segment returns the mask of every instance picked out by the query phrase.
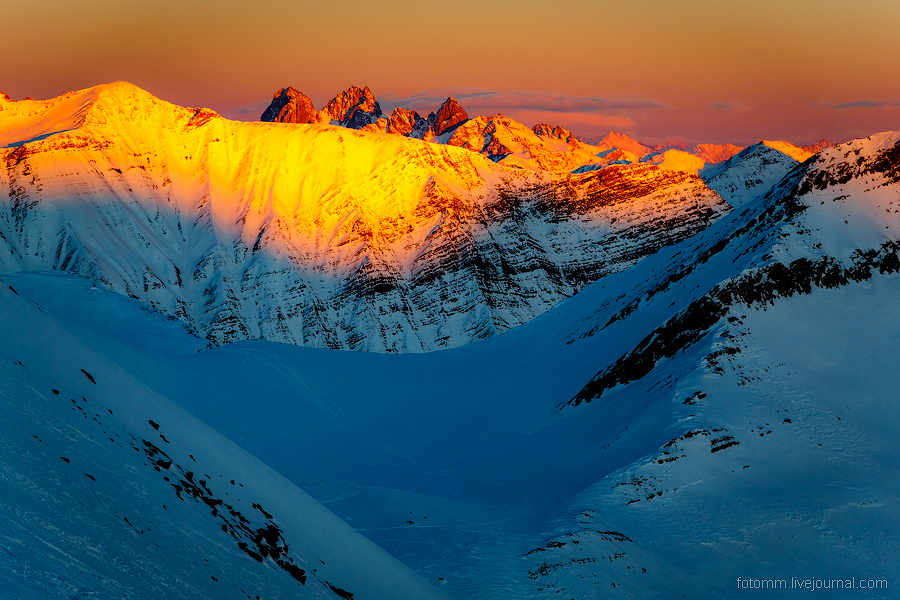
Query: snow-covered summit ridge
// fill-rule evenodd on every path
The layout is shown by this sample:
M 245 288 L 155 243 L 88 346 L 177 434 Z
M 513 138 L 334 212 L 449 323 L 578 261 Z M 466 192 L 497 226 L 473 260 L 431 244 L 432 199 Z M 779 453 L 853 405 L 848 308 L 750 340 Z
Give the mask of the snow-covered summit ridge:
M 661 247 L 694 234 L 730 208 L 698 178 L 645 165 L 621 165 L 584 175 L 509 168 L 463 148 L 324 124 L 238 123 L 220 117 L 212 110 L 175 107 L 130 84 L 118 83 L 69 94 L 50 101 L 3 104 L 14 117 L 3 121 L 5 171 L 0 172 L 0 186 L 8 189 L 0 201 L 0 270 L 62 270 L 86 277 L 120 293 L 134 296 L 181 320 L 215 345 L 253 337 L 321 347 L 397 352 L 424 351 L 456 346 L 490 336 L 529 320 L 597 278 L 623 268 Z M 459 141 L 471 120 L 443 134 Z M 539 137 L 523 127 L 521 145 Z M 489 135 L 473 125 L 472 137 Z
M 130 92 L 143 92 L 138 88 L 124 82 L 116 82 L 66 94 L 46 101 L 30 99 L 12 101 L 8 96 L 0 99 L 0 112 L 2 127 L 0 131 L 0 147 L 8 148 L 18 146 L 30 141 L 34 141 L 53 134 L 78 128 L 87 124 L 88 113 L 92 111 L 96 103 L 112 96 L 123 101 Z
M 812 153 L 787 142 L 769 141 L 761 141 L 742 150 L 724 162 L 708 166 L 700 171 L 700 175 L 708 185 L 734 206 L 740 206 L 751 200 L 756 196 L 765 192 L 788 172 L 799 164 L 811 157 Z

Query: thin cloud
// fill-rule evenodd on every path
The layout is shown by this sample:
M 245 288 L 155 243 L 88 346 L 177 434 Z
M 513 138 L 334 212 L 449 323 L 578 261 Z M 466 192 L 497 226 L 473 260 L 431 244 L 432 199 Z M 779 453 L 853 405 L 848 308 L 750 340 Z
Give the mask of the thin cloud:
M 259 121 L 261 116 L 266 109 L 271 104 L 271 100 L 265 100 L 252 103 L 226 111 L 221 116 L 236 121 Z
M 468 88 L 447 88 L 449 89 L 431 90 L 406 97 L 387 96 L 379 100 L 383 107 L 390 109 L 397 107 L 409 108 L 426 113 L 437 109 L 447 97 L 452 96 L 471 114 L 493 114 L 506 111 L 527 111 L 565 113 L 592 113 L 606 111 L 657 110 L 672 107 L 653 99 L 641 97 L 608 98 L 604 97 L 586 97 L 527 91 L 511 91 L 501 92 Z
M 890 100 L 883 100 L 881 101 L 859 101 L 843 103 L 834 105 L 833 108 L 838 109 L 867 108 L 898 107 L 900 107 L 900 101 Z
M 738 100 L 734 100 L 727 102 L 717 102 L 710 105 L 712 109 L 728 112 L 744 112 L 750 110 L 750 106 L 743 102 Z
M 631 118 L 624 115 L 606 115 L 594 113 L 574 112 L 544 111 L 526 110 L 513 109 L 508 112 L 508 116 L 524 124 L 529 125 L 540 123 L 549 123 L 553 125 L 561 125 L 577 133 L 616 130 L 620 131 L 633 129 L 638 124 Z

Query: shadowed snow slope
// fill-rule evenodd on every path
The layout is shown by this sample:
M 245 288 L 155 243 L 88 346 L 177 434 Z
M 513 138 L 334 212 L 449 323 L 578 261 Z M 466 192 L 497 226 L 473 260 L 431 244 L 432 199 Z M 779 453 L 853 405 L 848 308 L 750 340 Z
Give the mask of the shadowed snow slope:
M 309 346 L 387 352 L 420 352 L 462 345 L 523 324 L 598 278 L 627 267 L 656 250 L 698 232 L 731 208 L 698 178 L 642 165 L 626 165 L 584 174 L 531 172 L 503 167 L 469 150 L 391 135 L 357 131 L 330 125 L 231 122 L 206 109 L 188 109 L 166 103 L 129 84 L 116 82 L 42 102 L 0 100 L 0 157 L 5 165 L 0 178 L 0 270 L 59 270 L 82 276 L 118 293 L 133 296 L 184 322 L 212 344 L 258 338 Z
M 433 353 L 399 356 L 342 352 L 247 341 L 196 353 L 201 343 L 176 323 L 142 310 L 139 303 L 63 275 L 24 273 L 5 276 L 3 280 L 92 347 L 103 348 L 143 385 L 172 400 L 268 464 L 455 598 L 717 598 L 743 596 L 737 578 L 849 580 L 900 580 L 896 557 L 900 549 L 900 475 L 894 441 L 900 431 L 896 358 L 900 329 L 896 301 L 900 286 L 900 133 L 887 133 L 824 150 L 760 194 L 693 237 L 664 249 L 626 270 L 605 277 L 528 323 L 482 343 Z M 890 592 L 854 589 L 852 597 L 881 598 Z M 823 589 L 820 597 L 845 598 L 847 590 Z
M 39 600 L 62 598 L 153 599 L 351 598 L 443 598 L 438 591 L 352 529 L 288 481 L 138 381 L 104 355 L 104 350 L 64 330 L 56 321 L 4 283 L 0 293 L 0 447 L 0 599 Z M 179 336 L 185 331 L 169 322 Z

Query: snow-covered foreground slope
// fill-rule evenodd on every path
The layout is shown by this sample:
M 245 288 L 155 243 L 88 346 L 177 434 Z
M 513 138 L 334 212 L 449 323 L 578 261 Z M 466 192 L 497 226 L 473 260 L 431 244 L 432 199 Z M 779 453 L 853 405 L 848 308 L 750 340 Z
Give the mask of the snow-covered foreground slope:
M 5 275 L 4 280 L 94 347 L 102 347 L 143 384 L 177 403 L 299 485 L 349 523 L 456 598 L 740 598 L 759 594 L 738 587 L 738 580 L 820 580 L 887 581 L 888 590 L 818 590 L 825 597 L 891 598 L 900 576 L 895 558 L 900 550 L 900 473 L 893 441 L 900 431 L 895 363 L 900 330 L 895 298 L 900 291 L 900 134 L 888 133 L 825 150 L 774 186 L 692 238 L 649 257 L 628 270 L 605 277 L 536 319 L 483 343 L 429 354 L 395 356 L 331 351 L 257 342 L 241 342 L 197 353 L 202 342 L 133 301 L 54 274 Z M 797 590 L 765 593 L 791 597 Z
M 695 234 L 731 208 L 698 178 L 642 165 L 626 165 L 584 174 L 522 172 L 496 164 L 477 153 L 393 135 L 361 132 L 331 125 L 231 122 L 206 109 L 189 109 L 168 104 L 129 84 L 117 82 L 45 101 L 0 101 L 0 157 L 5 165 L 0 174 L 0 270 L 59 270 L 86 277 L 107 288 L 137 298 L 183 321 L 213 344 L 259 338 L 310 346 L 388 352 L 419 352 L 467 344 L 524 323 L 604 275 L 626 268 L 659 248 Z
M 104 350 L 64 330 L 56 321 L 3 283 L 0 293 L 0 468 L 0 598 L 14 600 L 69 598 L 128 599 L 381 598 L 443 598 L 438 591 L 372 544 L 291 483 L 141 383 L 104 355 Z

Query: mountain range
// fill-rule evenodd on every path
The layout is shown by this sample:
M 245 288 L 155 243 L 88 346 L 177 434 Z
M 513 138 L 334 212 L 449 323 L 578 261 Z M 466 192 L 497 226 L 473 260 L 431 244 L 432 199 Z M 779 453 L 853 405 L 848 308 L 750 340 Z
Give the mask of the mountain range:
M 456 346 L 492 336 L 533 318 L 603 275 L 622 269 L 661 247 L 692 235 L 729 209 L 698 177 L 645 165 L 621 165 L 587 174 L 510 168 L 454 144 L 436 144 L 401 136 L 361 133 L 341 126 L 232 123 L 205 109 L 187 109 L 168 104 L 129 84 L 114 84 L 74 93 L 46 102 L 5 103 L 5 168 L 0 185 L 10 190 L 0 209 L 0 270 L 59 270 L 83 276 L 180 319 L 212 345 L 257 338 L 319 347 L 387 352 L 417 352 Z M 452 135 L 471 140 L 481 134 L 479 118 L 460 125 Z M 353 102 L 330 102 L 351 109 Z
M 816 150 L 768 140 L 744 148 L 702 149 L 715 163 L 679 148 L 642 149 L 617 136 L 587 144 L 559 126 L 526 127 L 502 115 L 471 118 L 455 105 L 392 131 L 371 92 L 354 88 L 319 112 L 289 88 L 278 93 L 267 115 L 306 115 L 303 122 L 234 123 L 208 110 L 172 106 L 129 84 L 117 82 L 43 101 L 0 99 L 0 184 L 9 191 L 0 200 L 0 353 L 0 491 L 0 598 L 623 598 L 744 597 L 748 588 L 813 589 L 825 597 L 890 598 L 898 570 L 900 474 L 894 450 L 900 419 L 895 397 L 900 265 L 900 132 L 887 132 Z
M 423 118 L 414 110 L 397 107 L 389 117 L 385 115 L 368 86 L 362 89 L 354 86 L 338 94 L 319 111 L 315 110 L 311 99 L 292 87 L 280 89 L 260 118 L 266 122 L 299 123 L 328 123 L 358 130 L 388 133 L 467 148 L 485 155 L 492 161 L 519 168 L 558 171 L 587 171 L 607 166 L 613 160 L 625 163 L 652 162 L 665 168 L 697 174 L 700 169 L 725 161 L 745 148 L 731 144 L 699 144 L 693 147 L 664 145 L 650 146 L 619 132 L 589 138 L 579 137 L 563 127 L 540 123 L 530 128 L 502 115 L 480 116 L 470 120 L 468 114 L 453 97 L 449 97 L 436 111 Z M 782 142 L 793 148 L 812 154 L 833 145 L 825 139 L 813 145 L 798 147 Z M 669 158 L 661 157 L 669 150 Z

